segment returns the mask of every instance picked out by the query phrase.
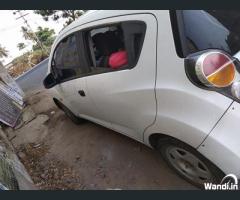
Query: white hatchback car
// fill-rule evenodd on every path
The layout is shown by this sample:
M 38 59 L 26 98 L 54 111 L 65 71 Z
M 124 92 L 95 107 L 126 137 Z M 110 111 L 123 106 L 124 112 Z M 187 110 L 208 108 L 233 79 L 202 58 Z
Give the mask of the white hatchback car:
M 92 121 L 119 132 L 158 150 L 173 169 L 180 175 L 192 183 L 200 187 L 206 182 L 219 183 L 225 174 L 233 173 L 240 179 L 240 134 L 239 130 L 240 116 L 240 85 L 238 53 L 240 49 L 240 12 L 233 11 L 201 10 L 182 10 L 176 11 L 150 10 L 112 10 L 110 11 L 93 11 L 89 12 L 67 27 L 60 33 L 53 45 L 49 61 L 49 73 L 43 82 L 46 88 L 52 88 L 54 101 L 74 122 L 78 123 L 85 119 Z

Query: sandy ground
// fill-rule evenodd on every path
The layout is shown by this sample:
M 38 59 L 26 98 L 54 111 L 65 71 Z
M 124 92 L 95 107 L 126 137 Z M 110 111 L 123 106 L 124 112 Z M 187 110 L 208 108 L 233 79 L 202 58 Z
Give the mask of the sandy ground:
M 48 93 L 45 91 L 32 96 L 28 101 L 29 105 L 27 109 L 31 116 L 30 121 L 26 121 L 25 124 L 15 130 L 10 129 L 6 129 L 9 138 L 17 150 L 20 158 L 25 165 L 34 182 L 38 188 L 43 189 L 195 189 L 194 187 L 176 175 L 166 164 L 162 159 L 157 152 L 127 137 L 98 125 L 88 122 L 78 125 L 73 124 L 65 115 L 65 114 L 54 105 Z

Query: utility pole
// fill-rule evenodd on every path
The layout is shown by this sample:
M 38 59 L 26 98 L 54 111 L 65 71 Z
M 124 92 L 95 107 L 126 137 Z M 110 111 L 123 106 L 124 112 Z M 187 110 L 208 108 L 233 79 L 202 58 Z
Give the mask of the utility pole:
M 21 14 L 23 13 L 19 10 L 15 11 L 21 16 L 15 19 L 17 20 L 19 19 L 23 19 L 24 23 L 25 23 L 32 33 L 35 39 L 35 40 L 42 50 L 42 52 L 46 51 L 47 50 L 40 40 L 39 39 L 35 33 L 32 29 L 27 20 L 27 19 L 24 17 L 30 13 L 25 14 Z

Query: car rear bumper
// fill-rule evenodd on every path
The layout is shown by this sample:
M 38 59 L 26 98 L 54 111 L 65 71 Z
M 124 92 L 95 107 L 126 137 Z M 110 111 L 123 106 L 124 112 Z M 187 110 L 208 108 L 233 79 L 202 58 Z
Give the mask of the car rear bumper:
M 229 107 L 229 108 L 221 119 L 209 135 L 206 140 L 202 143 L 198 149 L 198 151 L 211 161 L 218 167 L 226 174 L 233 174 L 240 178 L 240 104 L 235 102 Z

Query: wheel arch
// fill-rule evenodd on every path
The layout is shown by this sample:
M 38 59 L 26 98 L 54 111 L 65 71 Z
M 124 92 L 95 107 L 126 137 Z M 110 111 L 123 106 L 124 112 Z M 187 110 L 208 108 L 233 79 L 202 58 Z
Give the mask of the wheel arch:
M 175 137 L 173 137 L 169 135 L 161 133 L 154 133 L 150 135 L 149 134 L 148 141 L 150 145 L 153 149 L 156 149 L 158 144 L 162 142 L 164 142 L 169 139 L 173 140 L 171 139 L 173 139 L 177 141 L 179 141 L 186 144 L 187 143 Z M 196 148 L 192 146 L 192 148 L 196 149 Z M 187 145 L 189 145 L 188 143 Z

